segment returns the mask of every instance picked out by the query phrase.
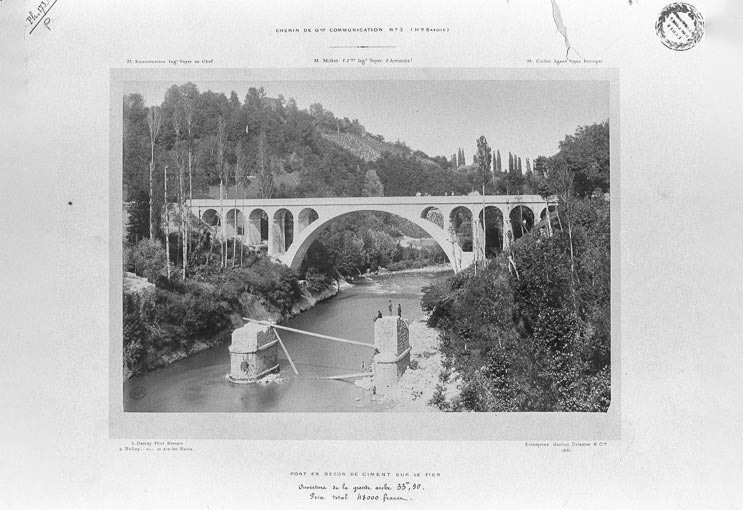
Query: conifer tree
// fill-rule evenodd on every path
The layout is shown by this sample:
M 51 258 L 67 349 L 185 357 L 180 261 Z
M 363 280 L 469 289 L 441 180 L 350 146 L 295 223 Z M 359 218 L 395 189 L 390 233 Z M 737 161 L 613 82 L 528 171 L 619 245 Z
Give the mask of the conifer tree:
M 502 172 L 502 164 L 500 152 L 498 149 L 496 152 L 495 166 L 496 164 L 495 170 L 498 172 Z

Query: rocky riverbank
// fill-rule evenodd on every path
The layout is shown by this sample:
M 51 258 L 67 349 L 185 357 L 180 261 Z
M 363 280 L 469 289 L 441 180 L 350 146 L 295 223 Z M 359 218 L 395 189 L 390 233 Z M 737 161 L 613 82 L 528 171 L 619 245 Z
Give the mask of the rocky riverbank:
M 234 312 L 230 314 L 228 326 L 208 337 L 195 340 L 188 349 L 178 348 L 164 352 L 148 352 L 142 365 L 142 369 L 135 372 L 127 368 L 125 363 L 123 369 L 123 381 L 127 380 L 134 375 L 139 375 L 156 370 L 220 344 L 230 341 L 232 331 L 244 325 L 243 316 L 261 320 L 277 322 L 296 316 L 312 308 L 319 302 L 334 297 L 348 284 L 334 281 L 325 289 L 319 292 L 313 293 L 305 289 L 301 297 L 294 305 L 289 313 L 272 312 L 256 297 L 242 304 L 241 313 Z M 125 273 L 123 288 L 125 293 L 144 295 L 155 290 L 155 285 L 132 273 Z
M 379 271 L 372 273 L 368 273 L 367 276 L 391 274 L 418 273 L 435 273 L 451 271 L 452 267 L 448 262 L 443 264 L 439 264 L 421 267 L 422 268 L 411 268 L 391 271 L 384 268 L 380 268 Z
M 438 349 L 439 343 L 439 334 L 435 329 L 427 327 L 426 317 L 413 321 L 409 324 L 409 340 L 411 347 L 411 365 L 400 380 L 397 388 L 378 398 L 381 403 L 389 402 L 393 404 L 390 412 L 441 412 L 438 408 L 430 404 L 437 387 L 440 383 L 440 377 L 444 369 L 442 365 L 442 357 Z M 456 377 L 453 373 L 446 384 L 442 384 L 445 393 L 449 399 L 458 394 Z

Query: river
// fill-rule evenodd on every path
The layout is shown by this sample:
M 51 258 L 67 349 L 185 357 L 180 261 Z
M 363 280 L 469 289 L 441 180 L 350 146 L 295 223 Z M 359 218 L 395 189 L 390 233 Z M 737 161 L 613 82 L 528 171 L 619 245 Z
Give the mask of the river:
M 365 391 L 348 381 L 321 379 L 328 376 L 357 373 L 370 366 L 373 352 L 372 348 L 339 343 L 281 330 L 281 336 L 299 372 L 297 377 L 280 349 L 279 354 L 280 371 L 278 381 L 264 384 L 236 385 L 226 380 L 230 362 L 228 344 L 217 346 L 146 375 L 133 377 L 124 383 L 124 409 L 128 412 L 380 412 L 390 409 L 391 404 L 379 402 Z M 379 311 L 388 314 L 388 300 L 392 300 L 395 314 L 400 303 L 403 318 L 414 320 L 421 316 L 420 300 L 423 287 L 451 274 L 447 273 L 402 273 L 378 276 L 368 281 L 356 284 L 285 323 L 290 327 L 373 344 L 373 319 Z

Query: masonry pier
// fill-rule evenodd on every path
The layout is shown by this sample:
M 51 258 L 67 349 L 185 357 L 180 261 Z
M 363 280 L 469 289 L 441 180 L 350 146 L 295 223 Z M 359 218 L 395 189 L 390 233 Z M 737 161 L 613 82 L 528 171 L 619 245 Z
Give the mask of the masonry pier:
M 374 328 L 375 346 L 378 352 L 374 355 L 374 368 L 373 383 L 376 388 L 377 393 L 384 394 L 390 389 L 396 387 L 399 380 L 403 375 L 410 363 L 410 355 L 411 349 L 409 341 L 409 332 L 407 322 L 397 316 L 385 316 L 376 320 Z
M 265 376 L 279 370 L 277 352 L 279 341 L 270 326 L 253 323 L 248 323 L 232 332 L 232 342 L 229 348 L 231 360 L 231 369 L 227 377 L 231 382 L 241 384 L 253 383 Z

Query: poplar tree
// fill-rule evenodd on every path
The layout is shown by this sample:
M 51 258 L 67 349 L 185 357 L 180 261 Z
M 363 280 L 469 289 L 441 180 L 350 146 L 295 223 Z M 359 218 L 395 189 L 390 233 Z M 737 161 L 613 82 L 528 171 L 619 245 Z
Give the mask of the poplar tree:
M 178 169 L 178 180 L 179 184 L 178 193 L 178 206 L 180 219 L 179 234 L 182 251 L 182 269 L 183 279 L 186 280 L 187 258 L 187 229 L 185 209 L 185 200 L 183 184 L 186 161 L 186 156 L 181 138 L 182 113 L 179 104 L 176 103 L 172 121 L 175 134 L 174 152 L 176 165 Z
M 222 269 L 226 268 L 226 242 L 223 189 L 224 185 L 227 180 L 225 160 L 226 142 L 226 125 L 224 119 L 220 114 L 217 125 L 217 158 L 218 166 L 217 168 L 220 181 L 220 218 L 222 235 L 220 243 L 222 255 L 221 260 Z
M 261 198 L 271 198 L 274 191 L 274 184 L 272 171 L 267 153 L 267 138 L 265 132 L 262 131 L 259 136 L 258 145 L 258 152 L 257 156 L 258 160 L 259 192 Z
M 150 136 L 151 148 L 151 155 L 149 171 L 149 236 L 152 241 L 154 234 L 153 211 L 154 190 L 154 183 L 153 178 L 155 161 L 154 160 L 154 156 L 155 142 L 159 132 L 161 123 L 161 112 L 158 106 L 151 107 L 147 118 Z

